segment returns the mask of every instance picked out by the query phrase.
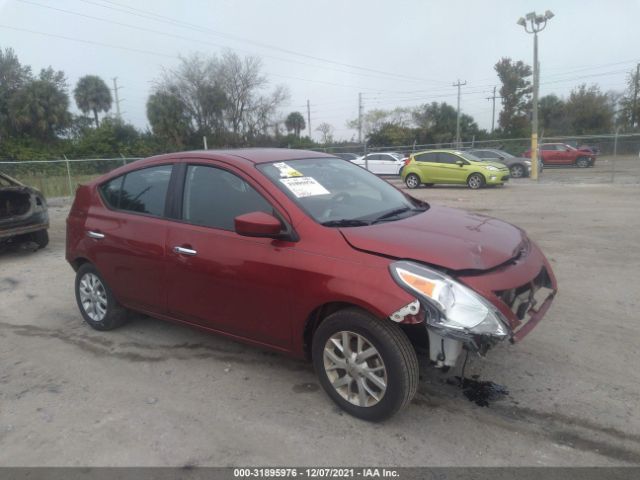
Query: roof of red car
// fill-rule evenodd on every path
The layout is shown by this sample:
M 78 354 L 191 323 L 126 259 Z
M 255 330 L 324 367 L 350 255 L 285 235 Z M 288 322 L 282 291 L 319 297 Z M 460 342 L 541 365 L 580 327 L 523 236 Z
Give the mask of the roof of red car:
M 150 161 L 162 160 L 172 158 L 193 158 L 230 159 L 230 157 L 242 158 L 253 163 L 263 163 L 277 161 L 282 161 L 306 158 L 313 158 L 332 157 L 334 156 L 326 153 L 306 150 L 278 148 L 246 148 L 242 149 L 210 150 L 201 150 L 180 152 L 155 156 L 148 159 Z

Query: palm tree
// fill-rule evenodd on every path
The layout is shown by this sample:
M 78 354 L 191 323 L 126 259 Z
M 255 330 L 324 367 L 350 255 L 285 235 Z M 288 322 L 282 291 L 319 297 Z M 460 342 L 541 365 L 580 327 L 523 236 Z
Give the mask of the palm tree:
M 306 126 L 304 118 L 301 113 L 296 111 L 289 114 L 285 120 L 285 126 L 288 131 L 294 131 L 295 135 L 300 139 L 300 131 L 304 129 Z
M 111 109 L 112 101 L 111 93 L 106 83 L 100 77 L 93 75 L 88 75 L 80 78 L 74 91 L 74 98 L 79 109 L 86 114 L 93 111 L 96 127 L 99 126 L 98 112 L 106 112 Z

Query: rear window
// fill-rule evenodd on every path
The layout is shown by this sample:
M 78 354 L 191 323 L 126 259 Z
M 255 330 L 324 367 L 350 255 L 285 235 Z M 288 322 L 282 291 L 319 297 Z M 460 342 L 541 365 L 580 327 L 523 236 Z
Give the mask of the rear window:
M 172 165 L 162 165 L 164 166 L 153 167 L 137 170 L 111 180 L 101 186 L 102 197 L 109 206 L 115 209 L 158 216 L 164 215 L 166 196 L 172 169 Z

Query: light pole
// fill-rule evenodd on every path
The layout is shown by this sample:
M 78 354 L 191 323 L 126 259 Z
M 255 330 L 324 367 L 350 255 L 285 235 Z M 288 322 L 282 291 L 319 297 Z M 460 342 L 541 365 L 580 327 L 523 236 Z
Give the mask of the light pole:
M 521 17 L 516 24 L 523 26 L 526 32 L 534 35 L 534 54 L 533 77 L 533 104 L 532 123 L 531 146 L 531 177 L 534 181 L 538 179 L 538 101 L 539 79 L 538 46 L 538 39 L 537 34 L 546 28 L 547 22 L 555 16 L 549 9 L 543 15 L 539 15 L 534 12 L 527 13 L 525 17 Z

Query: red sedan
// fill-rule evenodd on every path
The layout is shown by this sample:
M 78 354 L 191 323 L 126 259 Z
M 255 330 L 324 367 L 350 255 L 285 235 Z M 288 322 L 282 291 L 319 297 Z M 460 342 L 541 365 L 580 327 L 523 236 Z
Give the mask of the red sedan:
M 539 157 L 545 166 L 562 165 L 574 165 L 582 168 L 595 166 L 596 156 L 591 149 L 585 148 L 577 149 L 569 145 L 561 143 L 546 143 L 538 145 Z M 531 151 L 530 149 L 523 153 L 523 157 L 531 158 Z
M 321 384 L 333 400 L 351 414 L 371 421 L 386 418 L 410 402 L 418 385 L 418 361 L 406 330 L 418 330 L 429 347 L 430 360 L 438 368 L 454 367 L 464 350 L 484 354 L 493 345 L 505 339 L 520 340 L 544 316 L 556 292 L 556 282 L 546 257 L 521 229 L 493 218 L 429 204 L 413 198 L 352 163 L 323 153 L 295 150 L 253 149 L 178 153 L 149 158 L 121 167 L 79 188 L 67 221 L 66 258 L 76 272 L 75 294 L 84 320 L 96 330 L 109 330 L 124 324 L 129 310 L 188 325 L 313 361 Z

